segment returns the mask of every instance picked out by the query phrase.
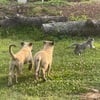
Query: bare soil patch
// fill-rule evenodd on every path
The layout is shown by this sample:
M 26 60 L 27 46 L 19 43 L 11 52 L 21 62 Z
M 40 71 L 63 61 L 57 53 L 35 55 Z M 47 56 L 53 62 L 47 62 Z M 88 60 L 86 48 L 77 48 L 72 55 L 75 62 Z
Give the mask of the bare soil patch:
M 77 2 L 78 3 L 73 3 L 70 5 L 57 6 L 51 5 L 32 5 L 34 4 L 30 5 L 31 4 L 20 5 L 12 3 L 13 4 L 4 5 L 0 4 L 0 19 L 1 19 L 5 16 L 11 16 L 17 14 L 15 13 L 19 13 L 26 16 L 49 16 L 47 15 L 52 16 L 59 16 L 57 15 L 65 16 L 69 18 L 71 16 L 75 16 L 73 17 L 84 15 L 89 18 L 98 19 L 100 19 L 100 2 L 85 3 Z

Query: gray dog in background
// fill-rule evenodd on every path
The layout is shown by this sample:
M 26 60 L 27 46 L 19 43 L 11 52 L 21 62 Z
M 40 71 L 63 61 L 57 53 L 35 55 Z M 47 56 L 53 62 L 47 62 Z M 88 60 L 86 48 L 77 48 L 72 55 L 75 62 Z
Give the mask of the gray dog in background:
M 94 41 L 94 38 L 89 38 L 88 40 L 82 43 L 75 43 L 71 45 L 71 47 L 75 46 L 74 51 L 75 54 L 80 55 L 85 49 L 89 47 L 90 48 L 95 48 L 94 43 L 93 45 Z

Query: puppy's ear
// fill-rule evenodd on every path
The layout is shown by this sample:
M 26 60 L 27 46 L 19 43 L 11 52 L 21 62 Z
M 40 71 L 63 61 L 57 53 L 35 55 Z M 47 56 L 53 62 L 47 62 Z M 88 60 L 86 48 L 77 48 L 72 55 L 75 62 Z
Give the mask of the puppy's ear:
M 46 41 L 43 41 L 43 44 L 46 44 Z
M 52 40 L 51 45 L 54 45 L 54 41 L 53 42 Z
M 29 43 L 29 46 L 32 46 L 33 44 L 34 43 Z
M 21 42 L 21 46 L 25 45 L 24 44 L 24 42 Z

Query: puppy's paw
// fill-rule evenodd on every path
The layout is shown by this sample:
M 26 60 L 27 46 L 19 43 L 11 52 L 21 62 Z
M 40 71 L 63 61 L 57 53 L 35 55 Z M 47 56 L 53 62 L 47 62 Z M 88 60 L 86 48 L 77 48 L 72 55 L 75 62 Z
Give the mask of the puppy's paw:
M 10 87 L 14 84 L 7 84 L 8 87 Z
M 95 49 L 95 46 L 92 46 L 93 49 Z
M 48 80 L 45 78 L 43 78 L 43 82 L 46 82 Z
M 16 79 L 16 84 L 18 84 L 18 81 Z

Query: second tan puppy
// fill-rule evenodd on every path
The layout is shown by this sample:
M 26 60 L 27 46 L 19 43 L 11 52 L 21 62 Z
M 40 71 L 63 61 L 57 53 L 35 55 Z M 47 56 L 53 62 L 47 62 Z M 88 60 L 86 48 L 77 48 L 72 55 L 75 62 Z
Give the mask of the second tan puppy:
M 39 70 L 42 69 L 42 76 L 44 81 L 46 81 L 46 75 L 45 77 L 47 71 L 48 76 L 51 68 L 52 60 L 53 55 L 54 43 L 53 41 L 44 41 L 44 48 L 40 51 L 35 54 L 34 59 L 35 75 L 35 79 L 38 80 L 39 74 Z
M 15 47 L 17 46 L 15 45 L 10 45 L 9 48 L 9 52 L 12 58 L 9 69 L 8 84 L 8 86 L 11 86 L 12 85 L 12 81 L 15 76 L 16 82 L 17 84 L 18 81 L 17 80 L 18 74 L 19 76 L 22 72 L 23 64 L 25 63 L 29 63 L 29 69 L 31 69 L 33 65 L 32 59 L 33 61 L 32 56 L 32 51 L 31 53 L 32 49 L 32 43 L 24 42 L 22 42 L 21 45 L 22 47 L 20 51 L 15 54 L 14 54 L 12 50 L 12 46 Z

